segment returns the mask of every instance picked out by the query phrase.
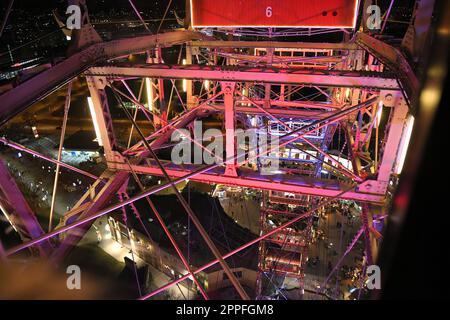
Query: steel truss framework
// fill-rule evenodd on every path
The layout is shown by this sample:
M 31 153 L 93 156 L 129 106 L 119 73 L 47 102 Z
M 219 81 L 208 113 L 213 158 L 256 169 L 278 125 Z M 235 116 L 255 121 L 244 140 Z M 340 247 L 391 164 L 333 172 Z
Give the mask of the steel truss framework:
M 362 230 L 366 238 L 366 257 L 372 261 L 376 255 L 376 243 L 371 224 L 372 213 L 380 211 L 389 194 L 389 184 L 401 165 L 409 123 L 408 103 L 417 87 L 417 81 L 399 52 L 365 34 L 357 34 L 355 39 L 346 43 L 301 43 L 283 42 L 219 41 L 196 31 L 177 31 L 103 43 L 86 20 L 83 28 L 74 38 L 75 52 L 63 62 L 27 81 L 1 96 L 0 124 L 3 124 L 35 102 L 78 77 L 86 77 L 108 169 L 99 177 L 47 157 L 14 142 L 1 138 L 3 144 L 49 161 L 95 179 L 92 187 L 64 217 L 56 228 L 44 231 L 11 177 L 6 166 L 0 162 L 0 204 L 23 239 L 23 244 L 6 250 L 4 255 L 10 258 L 16 253 L 28 248 L 57 262 L 61 261 L 83 236 L 97 218 L 133 204 L 140 199 L 146 200 L 186 268 L 186 275 L 141 298 L 147 299 L 192 276 L 204 299 L 208 299 L 208 295 L 194 276 L 219 262 L 242 299 L 249 298 L 225 260 L 252 245 L 261 242 L 261 250 L 266 250 L 264 244 L 284 236 L 291 225 L 309 217 L 333 199 L 349 199 L 364 203 L 364 225 Z M 220 253 L 175 185 L 186 180 L 271 191 L 272 200 L 299 205 L 298 200 L 313 197 L 304 212 L 293 216 L 281 213 L 288 221 L 269 229 L 265 227 L 258 238 L 226 254 Z M 216 259 L 203 266 L 190 267 L 149 196 L 167 188 L 174 189 L 189 217 L 199 230 Z M 185 137 L 188 141 L 218 160 L 212 165 L 178 165 L 158 159 L 156 151 L 169 146 L 172 133 L 191 126 L 194 121 L 212 116 L 221 119 L 226 142 L 225 155 L 212 152 L 196 137 Z M 116 138 L 106 92 L 111 92 L 120 107 L 127 100 L 136 107 L 135 115 L 128 114 L 132 128 L 139 133 L 141 140 L 133 145 L 121 146 Z M 238 127 L 280 137 L 280 146 L 275 149 L 249 146 L 245 161 L 239 161 L 235 136 Z M 164 50 L 175 46 L 185 53 L 185 63 L 176 65 L 164 64 Z M 348 156 L 331 154 L 329 148 L 337 132 L 345 134 Z M 157 175 L 165 177 L 166 182 L 145 191 L 139 179 L 141 175 Z M 283 159 L 278 172 L 264 176 L 262 164 L 270 157 Z M 142 93 L 134 93 L 128 83 L 137 79 L 147 82 L 149 99 L 145 104 Z M 143 113 L 154 131 L 146 138 L 135 121 L 137 112 Z M 383 108 L 390 110 L 383 141 L 378 141 L 378 126 Z M 130 53 L 145 55 L 147 64 L 132 64 L 124 61 Z M 140 185 L 140 193 L 131 197 L 125 194 L 130 178 Z M 173 117 L 169 110 L 173 96 L 185 110 Z M 301 269 L 293 270 L 290 262 L 281 272 L 302 275 Z M 268 255 L 261 254 L 260 269 L 267 271 Z M 164 92 L 166 83 L 173 87 L 170 96 Z M 109 205 L 117 193 L 120 202 Z M 262 215 L 263 226 L 267 226 L 265 220 L 268 208 Z M 253 160 L 257 160 L 254 166 L 247 165 Z M 287 59 L 281 52 L 289 52 Z
M 297 279 L 299 288 L 304 288 L 305 267 L 308 255 L 308 249 L 311 239 L 312 216 L 307 219 L 268 237 L 259 243 L 259 262 L 258 266 L 259 272 L 257 282 L 257 298 L 262 299 L 274 291 L 275 294 L 284 295 L 279 289 L 286 278 L 292 278 Z M 313 201 L 312 197 L 304 195 L 296 199 L 294 206 L 288 198 L 278 196 L 270 191 L 264 193 L 263 206 L 261 210 L 261 229 L 264 234 L 283 224 L 286 219 L 299 216 L 312 207 L 311 204 Z

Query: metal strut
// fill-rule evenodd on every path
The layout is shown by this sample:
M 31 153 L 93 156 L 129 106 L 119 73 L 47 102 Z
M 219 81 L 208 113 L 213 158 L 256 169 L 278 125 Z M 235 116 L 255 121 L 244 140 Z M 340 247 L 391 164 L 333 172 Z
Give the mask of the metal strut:
M 137 124 L 124 105 L 122 100 L 115 90 L 114 86 L 112 84 L 111 87 L 116 98 L 119 102 L 121 104 L 122 108 L 129 119 L 134 125 L 141 138 L 151 155 L 157 163 L 183 207 L 186 211 L 201 235 L 212 252 L 216 257 L 235 288 L 243 300 L 250 300 L 248 295 L 243 288 L 228 265 L 225 261 L 221 256 L 220 252 L 215 245 L 188 204 L 184 198 L 179 192 L 175 185 L 169 176 L 153 150 L 150 145 L 145 138 L 145 136 L 142 132 Z

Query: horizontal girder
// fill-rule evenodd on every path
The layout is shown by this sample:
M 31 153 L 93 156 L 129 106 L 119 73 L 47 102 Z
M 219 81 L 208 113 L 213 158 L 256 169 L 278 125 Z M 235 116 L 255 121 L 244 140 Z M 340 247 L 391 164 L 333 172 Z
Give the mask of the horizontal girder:
M 238 177 L 232 176 L 225 176 L 221 167 L 195 176 L 188 179 L 195 181 L 206 183 L 235 186 L 293 193 L 325 197 L 334 197 L 338 195 L 349 188 L 349 184 L 340 183 L 336 181 L 282 174 L 267 175 L 263 175 L 253 171 L 240 169 Z M 365 193 L 354 191 L 349 191 L 338 198 L 377 203 L 382 203 L 385 198 L 384 194 Z M 193 165 L 183 165 L 183 168 L 170 164 L 164 168 L 170 177 L 176 179 L 184 176 L 196 170 L 200 167 Z M 161 176 L 163 175 L 159 167 L 150 163 L 148 166 L 132 166 L 133 171 L 137 173 Z M 129 165 L 123 165 L 121 169 L 126 170 L 130 170 Z
M 382 73 L 359 71 L 333 71 L 301 70 L 293 68 L 268 68 L 224 66 L 182 65 L 154 64 L 141 64 L 119 63 L 121 64 L 99 66 L 90 68 L 85 74 L 91 76 L 124 77 L 138 77 L 180 79 L 211 80 L 222 81 L 291 84 L 302 84 L 314 86 L 333 87 L 343 87 L 383 89 L 395 90 L 399 88 L 397 80 Z

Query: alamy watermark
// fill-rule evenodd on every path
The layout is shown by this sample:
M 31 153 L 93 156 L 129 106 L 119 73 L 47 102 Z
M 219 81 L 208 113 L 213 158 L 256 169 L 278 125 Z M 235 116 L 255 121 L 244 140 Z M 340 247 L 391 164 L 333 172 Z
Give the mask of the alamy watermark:
M 373 290 L 377 289 L 377 290 L 381 289 L 381 270 L 379 266 L 377 265 L 368 265 L 366 269 L 367 280 L 366 281 L 366 285 L 369 290 Z
M 67 267 L 66 272 L 69 275 L 66 281 L 66 283 L 67 289 L 72 290 L 81 290 L 81 268 L 77 265 L 71 265 Z
M 81 29 L 81 10 L 80 6 L 76 5 L 71 5 L 67 8 L 66 13 L 66 14 L 70 16 L 67 18 L 66 23 L 67 28 L 71 30 L 76 29 Z
M 366 10 L 366 13 L 369 15 L 366 20 L 366 25 L 369 30 L 380 30 L 381 28 L 381 10 L 379 6 L 377 5 L 369 5 Z

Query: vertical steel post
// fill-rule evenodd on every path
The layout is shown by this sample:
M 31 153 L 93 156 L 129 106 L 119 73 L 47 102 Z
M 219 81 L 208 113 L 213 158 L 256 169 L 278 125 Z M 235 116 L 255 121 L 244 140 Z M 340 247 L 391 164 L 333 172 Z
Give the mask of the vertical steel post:
M 235 126 L 234 98 L 235 82 L 221 82 L 222 91 L 224 92 L 225 116 L 226 145 L 226 167 L 225 174 L 232 176 L 237 176 L 235 155 L 236 153 Z

